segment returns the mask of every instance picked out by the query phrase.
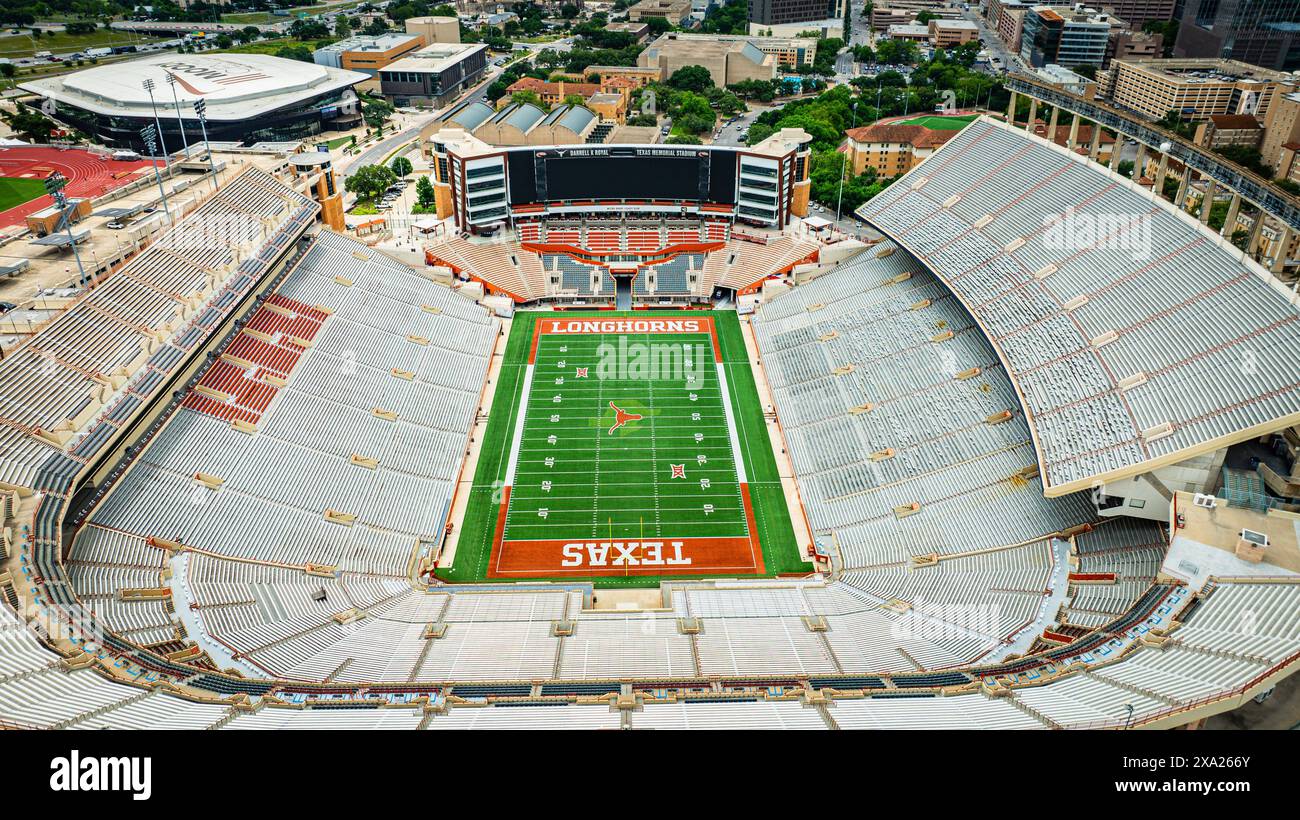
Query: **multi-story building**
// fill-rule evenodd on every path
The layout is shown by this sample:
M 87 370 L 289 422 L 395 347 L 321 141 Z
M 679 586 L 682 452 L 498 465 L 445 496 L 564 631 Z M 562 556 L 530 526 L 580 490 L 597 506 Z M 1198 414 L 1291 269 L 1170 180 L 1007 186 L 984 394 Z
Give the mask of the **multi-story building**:
M 289 159 L 289 165 L 295 178 L 294 188 L 308 194 L 321 206 L 320 219 L 328 227 L 336 231 L 346 230 L 343 203 L 343 187 L 338 184 L 332 166 L 331 153 L 323 151 L 305 151 L 291 155 Z
M 844 15 L 843 0 L 749 0 L 749 19 L 751 23 L 761 26 L 771 26 L 837 19 L 842 19 Z
M 1114 15 L 1126 21 L 1133 31 L 1140 31 L 1147 22 L 1165 22 L 1173 18 L 1178 0 L 1097 0 L 1100 6 Z
M 1121 25 L 1112 27 L 1107 49 L 1105 67 L 1115 59 L 1159 59 L 1163 52 L 1164 39 L 1162 34 L 1136 31 L 1131 28 Z
M 1300 3 L 1295 0 L 1181 0 L 1182 14 L 1173 52 L 1177 58 L 1219 58 L 1236 60 L 1272 69 L 1292 70 L 1300 68 Z
M 1263 161 L 1275 170 L 1276 176 L 1300 181 L 1300 162 L 1296 161 L 1297 151 L 1300 147 L 1300 91 L 1279 95 L 1274 101 L 1264 121 L 1264 132 L 1260 148 Z
M 1266 117 L 1273 101 L 1295 90 L 1300 82 L 1295 76 L 1235 61 L 1213 59 L 1117 60 L 1108 69 L 1098 75 L 1100 93 L 1116 105 L 1158 119 L 1175 110 L 1186 120 L 1203 121 L 1216 114 L 1247 114 L 1262 118 Z
M 1053 64 L 1034 70 L 1038 78 L 1059 88 L 1089 99 L 1095 98 L 1097 87 L 1096 81 L 1061 66 Z
M 602 84 L 615 77 L 623 78 L 630 81 L 636 89 L 650 83 L 663 81 L 665 77 L 658 65 L 648 67 L 634 66 L 614 66 L 592 65 L 586 67 L 582 72 L 588 77 L 596 75 Z
M 434 44 L 412 53 L 390 64 L 380 72 L 381 93 L 399 106 L 412 105 L 442 106 L 454 99 L 461 91 L 478 80 L 487 68 L 487 46 L 483 44 Z
M 642 22 L 654 18 L 662 18 L 674 25 L 681 25 L 690 17 L 692 10 L 691 0 L 641 0 L 627 9 L 627 20 L 633 22 Z
M 975 23 L 965 20 L 953 20 L 931 19 L 928 24 L 928 31 L 930 40 L 936 47 L 943 48 L 962 45 L 979 39 L 979 28 Z
M 1263 135 L 1263 127 L 1256 117 L 1245 114 L 1214 114 L 1199 125 L 1195 133 L 1194 141 L 1203 146 L 1215 149 L 1231 146 L 1260 147 Z
M 620 21 L 608 23 L 605 27 L 605 31 L 624 33 L 631 35 L 636 43 L 641 43 L 648 39 L 650 32 L 648 23 L 637 21 Z
M 365 73 L 373 78 L 382 69 L 399 59 L 427 45 L 420 34 L 388 33 L 378 36 L 356 36 L 339 41 L 314 50 L 313 59 L 316 64 Z
M 459 19 L 455 17 L 440 16 L 410 17 L 405 22 L 405 29 L 407 33 L 421 36 L 425 45 L 432 45 L 436 43 L 460 43 L 460 26 Z
M 1094 66 L 1100 68 L 1104 63 L 1113 22 L 1110 15 L 1081 7 L 1071 10 L 1038 5 L 1028 10 L 1024 16 L 1020 50 L 1021 57 L 1036 68 L 1053 63 L 1071 68 L 1082 66 Z
M 888 0 L 884 2 L 878 2 L 873 5 L 870 17 L 870 25 L 873 30 L 884 31 L 891 25 L 907 24 L 916 19 L 921 12 L 934 15 L 942 19 L 960 19 L 962 13 L 958 8 L 946 6 L 945 0 Z
M 991 21 L 998 36 L 1008 48 L 1015 52 L 1019 52 L 1022 40 L 1024 18 L 1028 8 L 1018 3 L 1001 3 L 997 0 L 990 0 L 988 8 L 994 11 Z
M 897 118 L 868 126 L 851 129 L 846 132 L 846 147 L 853 174 L 862 174 L 866 168 L 873 168 L 880 176 L 891 177 L 905 173 L 958 133 L 957 129 L 933 129 L 920 125 L 900 123 L 904 118 Z
M 661 36 L 645 48 L 638 57 L 638 66 L 642 68 L 658 68 L 662 76 L 667 77 L 680 68 L 690 65 L 700 65 L 708 70 L 715 84 L 722 87 L 748 80 L 771 80 L 776 78 L 780 61 L 774 54 L 765 53 L 759 46 L 765 38 L 752 38 L 741 36 L 695 35 L 670 32 Z M 809 51 L 815 48 L 815 41 L 809 40 L 806 47 Z
M 931 34 L 929 26 L 909 23 L 889 26 L 886 32 L 889 39 L 894 40 L 906 40 L 916 42 L 930 42 Z

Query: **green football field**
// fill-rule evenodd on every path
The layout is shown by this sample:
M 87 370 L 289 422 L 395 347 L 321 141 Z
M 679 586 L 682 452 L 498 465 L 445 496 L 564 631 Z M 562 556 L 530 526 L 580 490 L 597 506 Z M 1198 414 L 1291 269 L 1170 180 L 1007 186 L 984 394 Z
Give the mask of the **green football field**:
M 900 122 L 901 125 L 920 125 L 932 130 L 959 130 L 963 128 L 975 119 L 975 115 L 946 116 L 942 115 L 927 115 Z
M 46 194 L 43 180 L 22 178 L 0 177 L 0 213 Z
M 711 333 L 534 335 L 539 319 L 683 318 L 683 312 L 518 313 L 514 318 L 465 517 L 457 539 L 453 565 L 437 573 L 447 581 L 580 579 L 601 586 L 650 586 L 670 576 L 767 575 L 806 571 L 811 567 L 800 558 L 735 312 L 691 312 L 714 320 L 720 356 Z M 578 566 L 558 569 L 566 556 Z
M 663 371 L 647 379 L 630 367 L 613 367 L 602 377 L 599 366 L 603 352 L 619 351 L 622 336 L 597 334 L 572 337 L 545 334 L 539 339 L 531 394 L 525 412 L 504 533 L 504 541 L 573 537 L 590 538 L 662 538 L 686 531 L 699 536 L 744 536 L 748 534 L 736 466 L 710 334 L 628 335 L 626 347 L 660 351 L 665 367 L 645 368 Z M 638 418 L 616 427 L 616 407 Z M 680 465 L 682 477 L 672 478 L 672 465 Z

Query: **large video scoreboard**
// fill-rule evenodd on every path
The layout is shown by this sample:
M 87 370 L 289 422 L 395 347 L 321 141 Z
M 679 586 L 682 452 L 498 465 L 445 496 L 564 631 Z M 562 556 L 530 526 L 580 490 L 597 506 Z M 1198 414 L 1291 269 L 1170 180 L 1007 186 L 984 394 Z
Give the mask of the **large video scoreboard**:
M 514 150 L 508 153 L 508 172 L 511 204 L 520 204 L 593 199 L 682 200 L 734 204 L 736 200 L 737 155 L 736 151 L 711 149 L 695 146 L 561 146 L 553 148 Z

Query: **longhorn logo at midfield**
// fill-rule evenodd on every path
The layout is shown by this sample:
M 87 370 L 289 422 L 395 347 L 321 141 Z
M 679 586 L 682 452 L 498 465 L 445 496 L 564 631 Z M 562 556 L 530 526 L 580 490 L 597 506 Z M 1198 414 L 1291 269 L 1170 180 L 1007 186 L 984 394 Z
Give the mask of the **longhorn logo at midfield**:
M 639 414 L 628 413 L 615 405 L 613 401 L 608 404 L 616 412 L 615 423 L 609 430 L 607 434 L 611 435 L 617 429 L 632 421 L 642 420 L 643 416 Z

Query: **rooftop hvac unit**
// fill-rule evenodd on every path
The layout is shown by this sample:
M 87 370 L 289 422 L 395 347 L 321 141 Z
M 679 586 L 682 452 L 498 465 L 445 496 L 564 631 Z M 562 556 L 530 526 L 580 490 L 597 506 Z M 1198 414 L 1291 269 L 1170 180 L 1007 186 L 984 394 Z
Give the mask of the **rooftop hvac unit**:
M 1210 509 L 1215 509 L 1217 500 L 1215 496 L 1206 494 L 1195 493 L 1193 502 L 1195 506 Z
M 1240 533 L 1236 546 L 1235 553 L 1238 558 L 1252 563 L 1258 563 L 1262 561 L 1269 543 L 1268 537 L 1266 533 L 1243 528 Z

